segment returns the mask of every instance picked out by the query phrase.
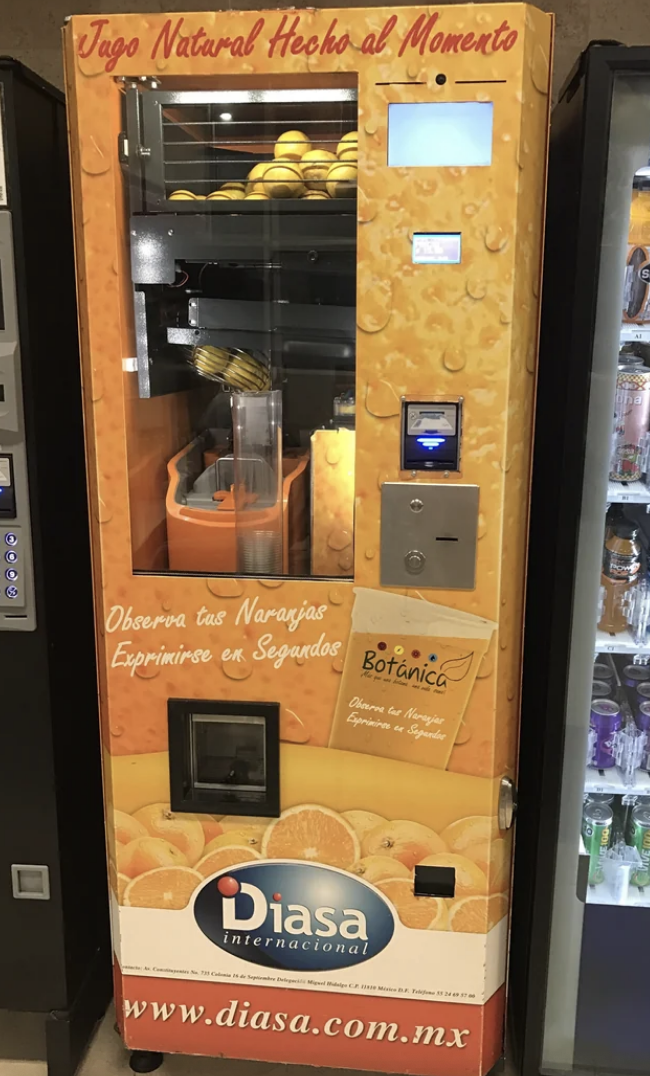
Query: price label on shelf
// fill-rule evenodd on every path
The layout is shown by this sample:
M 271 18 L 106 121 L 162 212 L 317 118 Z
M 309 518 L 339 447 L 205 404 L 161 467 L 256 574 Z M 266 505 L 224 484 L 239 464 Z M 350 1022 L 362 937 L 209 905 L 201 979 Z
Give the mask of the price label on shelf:
M 622 327 L 620 338 L 622 342 L 648 342 L 650 339 L 650 331 L 648 327 L 644 327 L 627 324 Z

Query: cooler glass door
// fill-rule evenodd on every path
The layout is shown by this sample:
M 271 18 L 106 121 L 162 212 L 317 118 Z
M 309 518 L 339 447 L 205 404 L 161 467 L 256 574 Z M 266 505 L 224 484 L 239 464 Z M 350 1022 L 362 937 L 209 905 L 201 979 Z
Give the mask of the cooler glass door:
M 569 259 L 573 237 L 557 226 L 574 196 L 569 172 L 562 181 L 559 157 L 566 149 L 572 107 L 582 108 L 581 186 L 576 205 L 575 250 L 577 276 L 562 347 L 566 372 L 549 347 L 550 328 L 542 345 L 535 496 L 546 503 L 546 538 L 538 510 L 529 571 L 527 694 L 529 747 L 536 735 L 538 757 L 531 771 L 555 772 L 555 787 L 543 776 L 538 793 L 526 786 L 524 814 L 536 812 L 537 861 L 523 881 L 524 849 L 518 866 L 522 889 L 535 886 L 537 907 L 548 899 L 546 921 L 535 911 L 530 924 L 529 989 L 540 1005 L 528 1000 L 527 1021 L 542 1020 L 534 1059 L 525 1070 L 547 1073 L 581 1071 L 648 1072 L 647 1005 L 650 964 L 650 777 L 648 766 L 650 735 L 650 477 L 648 459 L 650 390 L 650 75 L 639 69 L 621 70 L 601 57 L 631 50 L 591 48 L 582 60 L 588 75 L 565 92 L 556 112 L 555 174 L 551 165 L 549 250 L 546 264 L 545 319 L 549 322 L 565 303 L 549 279 L 563 243 Z M 546 568 L 534 566 L 540 556 L 555 561 L 555 596 L 535 594 Z M 563 681 L 559 696 L 547 690 L 544 714 L 535 716 L 532 683 Z M 538 613 L 547 605 L 550 653 L 541 659 Z M 561 506 L 573 495 L 573 516 Z M 589 243 L 594 243 L 593 261 L 583 255 Z M 570 106 L 572 94 L 583 95 L 582 104 Z

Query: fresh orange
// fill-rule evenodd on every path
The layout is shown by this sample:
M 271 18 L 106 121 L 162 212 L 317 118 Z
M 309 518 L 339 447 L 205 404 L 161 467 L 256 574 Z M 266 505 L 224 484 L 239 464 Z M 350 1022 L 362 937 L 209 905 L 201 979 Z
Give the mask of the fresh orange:
M 394 906 L 401 921 L 404 925 L 412 929 L 421 929 L 446 930 L 448 919 L 447 907 L 444 900 L 440 898 L 424 897 L 416 897 L 413 892 L 413 883 L 411 879 L 396 877 L 377 881 L 376 886 L 388 899 Z
M 421 861 L 421 866 L 438 866 L 455 868 L 455 897 L 475 896 L 487 894 L 488 888 L 487 878 L 483 871 L 474 863 L 466 857 L 453 853 L 440 853 L 427 857 Z
M 200 821 L 203 828 L 205 842 L 206 846 L 212 840 L 224 832 L 221 822 L 221 816 L 217 815 L 212 816 L 203 814 L 194 815 L 198 821 Z
M 384 817 L 371 811 L 363 810 L 349 810 L 342 812 L 342 817 L 350 824 L 357 834 L 360 841 L 362 841 L 367 833 L 378 826 L 388 824 L 388 820 Z
M 498 894 L 487 897 L 483 896 L 472 896 L 450 901 L 449 924 L 450 929 L 457 932 L 472 933 L 486 933 L 508 913 L 508 899 L 506 894 Z
M 203 854 L 205 839 L 202 823 L 194 815 L 173 813 L 167 803 L 155 803 L 136 811 L 134 816 L 146 829 L 152 837 L 164 839 L 177 847 L 184 855 L 188 864 L 192 867 Z
M 358 837 L 349 823 L 334 811 L 318 805 L 307 804 L 289 808 L 266 830 L 262 845 L 262 854 L 268 858 L 297 859 L 321 863 L 345 869 L 359 858 L 360 848 Z
M 508 889 L 510 873 L 510 863 L 509 846 L 504 839 L 500 838 L 490 843 L 486 842 L 468 847 L 463 854 L 480 868 L 488 878 L 489 893 L 498 893 Z
M 119 847 L 116 861 L 117 871 L 132 878 L 160 867 L 183 866 L 188 866 L 186 857 L 176 846 L 161 838 L 145 837 L 131 842 L 127 845 Z
M 349 870 L 368 882 L 375 883 L 382 879 L 391 878 L 403 878 L 410 879 L 410 872 L 402 863 L 389 856 L 368 856 L 358 860 Z
M 118 884 L 117 880 L 118 876 L 115 864 L 110 860 L 108 862 L 108 875 L 109 885 L 113 892 L 117 894 L 118 890 Z
M 229 867 L 246 862 L 261 859 L 260 854 L 250 847 L 242 845 L 231 845 L 215 849 L 203 857 L 196 865 L 196 869 L 203 877 L 207 877 Z
M 221 818 L 220 822 L 223 833 L 236 829 L 255 829 L 263 833 L 266 828 L 273 820 L 273 818 L 257 816 L 230 816 L 226 815 Z
M 113 826 L 115 841 L 121 844 L 125 845 L 141 837 L 147 837 L 149 833 L 145 826 L 135 818 L 124 812 L 117 809 L 113 811 Z
M 124 904 L 130 907 L 153 908 L 173 910 L 180 910 L 186 907 L 194 891 L 203 880 L 202 876 L 196 871 L 187 867 L 178 866 L 176 867 L 163 867 L 148 871 L 131 881 L 126 888 L 124 896 Z
M 124 904 L 124 894 L 127 887 L 131 880 L 128 876 L 117 872 L 114 862 L 109 862 L 108 873 L 110 886 L 115 894 L 120 905 Z
M 489 842 L 499 837 L 498 819 L 494 816 L 473 815 L 458 820 L 450 824 L 442 832 L 441 836 L 450 850 L 454 852 L 464 852 L 466 848 L 479 843 Z
M 446 845 L 439 835 L 428 827 L 419 823 L 403 820 L 396 820 L 381 824 L 367 832 L 362 841 L 362 853 L 364 857 L 368 856 L 385 855 L 397 860 L 410 870 L 426 857 L 435 853 L 446 851 Z
M 303 157 L 304 153 L 312 150 L 312 145 L 309 139 L 304 133 L 297 130 L 290 130 L 280 134 L 276 141 L 274 149 L 274 156 L 277 160 L 286 158 L 294 161 L 298 161 Z
M 254 827 L 231 830 L 216 837 L 205 846 L 203 859 L 209 853 L 218 849 L 230 846 L 250 847 L 259 852 L 261 847 L 263 832 Z

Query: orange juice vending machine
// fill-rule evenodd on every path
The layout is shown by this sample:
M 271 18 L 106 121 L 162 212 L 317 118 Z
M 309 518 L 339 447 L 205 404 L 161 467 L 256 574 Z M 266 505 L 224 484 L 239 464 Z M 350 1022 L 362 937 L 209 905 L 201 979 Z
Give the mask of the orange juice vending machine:
M 523 601 L 548 121 L 551 17 L 526 4 L 467 5 L 426 8 L 264 11 L 71 17 L 65 29 L 99 649 L 106 808 L 119 1023 L 136 1069 L 152 1068 L 166 1051 L 426 1074 L 485 1074 L 501 1053 L 510 874 L 512 780 L 516 761 Z

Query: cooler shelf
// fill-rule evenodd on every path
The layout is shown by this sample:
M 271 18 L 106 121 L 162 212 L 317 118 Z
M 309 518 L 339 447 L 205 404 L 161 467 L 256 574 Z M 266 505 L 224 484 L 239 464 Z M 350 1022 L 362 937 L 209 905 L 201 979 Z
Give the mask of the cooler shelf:
M 610 905 L 610 906 L 647 908 L 650 907 L 650 887 L 646 887 L 642 889 L 635 887 L 630 887 L 627 901 L 622 903 L 614 899 L 608 886 L 604 883 L 594 887 L 590 886 L 587 889 L 587 903 L 591 904 Z
M 607 499 L 609 503 L 621 503 L 650 504 L 650 487 L 643 482 L 639 481 L 626 483 L 622 482 L 610 482 L 608 485 L 608 492 Z
M 595 653 L 620 653 L 643 654 L 650 654 L 650 642 L 640 646 L 635 641 L 629 631 L 619 633 L 614 635 L 598 630 L 597 629 L 595 640 Z
M 586 792 L 595 793 L 609 793 L 617 795 L 646 795 L 650 793 L 650 775 L 647 771 L 641 770 L 636 771 L 635 785 L 631 786 L 624 784 L 619 770 L 615 768 L 608 770 L 598 770 L 591 767 L 587 767 L 584 787 Z

